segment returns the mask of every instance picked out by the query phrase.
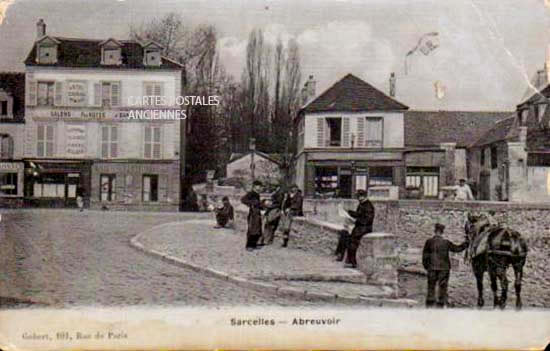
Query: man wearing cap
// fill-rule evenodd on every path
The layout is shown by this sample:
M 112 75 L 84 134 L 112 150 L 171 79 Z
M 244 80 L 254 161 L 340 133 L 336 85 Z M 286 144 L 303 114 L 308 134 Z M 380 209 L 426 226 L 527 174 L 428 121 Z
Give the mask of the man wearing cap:
M 356 194 L 359 201 L 359 204 L 356 211 L 348 211 L 349 215 L 355 219 L 355 224 L 351 234 L 351 236 L 347 250 L 346 262 L 346 266 L 352 268 L 357 268 L 356 253 L 359 247 L 361 239 L 365 234 L 372 232 L 375 210 L 373 204 L 368 200 L 367 191 L 359 189 Z
M 241 202 L 245 205 L 249 207 L 249 212 L 247 222 L 248 222 L 247 237 L 246 247 L 247 251 L 251 251 L 257 248 L 257 242 L 262 235 L 262 221 L 261 208 L 260 193 L 262 189 L 262 183 L 259 181 L 254 181 L 252 185 L 252 190 L 245 195 L 241 198 Z
M 456 188 L 456 191 L 455 200 L 463 201 L 474 200 L 474 198 L 471 190 L 468 184 L 466 184 L 465 179 L 461 179 L 459 180 L 459 184 Z
M 436 222 L 434 230 L 434 236 L 426 241 L 423 251 L 422 259 L 423 265 L 427 272 L 428 277 L 427 282 L 428 286 L 427 288 L 426 307 L 433 307 L 437 302 L 437 307 L 442 308 L 447 305 L 447 291 L 451 265 L 450 264 L 449 252 L 460 252 L 467 248 L 469 243 L 467 238 L 461 245 L 456 245 L 442 236 L 446 226 Z M 438 292 L 437 300 L 435 292 L 437 286 Z
M 283 232 L 283 242 L 282 247 L 287 247 L 290 236 L 291 227 L 293 219 L 293 217 L 299 215 L 302 205 L 303 200 L 300 194 L 299 194 L 297 185 L 291 185 L 289 193 L 285 195 L 282 206 L 282 218 L 281 229 Z

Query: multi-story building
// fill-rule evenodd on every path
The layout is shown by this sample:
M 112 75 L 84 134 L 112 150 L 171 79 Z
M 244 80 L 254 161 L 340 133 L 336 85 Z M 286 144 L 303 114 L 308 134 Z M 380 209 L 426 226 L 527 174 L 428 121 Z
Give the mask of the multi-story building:
M 405 184 L 404 142 L 404 112 L 409 108 L 352 74 L 348 74 L 323 93 L 305 105 L 296 117 L 297 137 L 297 158 L 295 168 L 295 177 L 298 186 L 303 189 L 306 196 L 328 196 L 351 197 L 354 191 L 372 186 L 398 187 Z M 307 86 L 315 85 L 310 81 Z
M 531 86 L 536 89 L 530 89 L 520 104 L 517 105 L 516 113 L 498 122 L 470 147 L 470 166 L 473 176 L 479 179 L 481 199 L 499 201 L 531 201 L 546 202 L 550 201 L 550 107 L 550 85 L 548 79 L 548 62 L 542 70 L 538 70 Z
M 25 94 L 25 73 L 20 73 L 10 72 L 8 73 L 0 73 L 0 206 L 15 207 L 20 207 L 23 203 L 24 165 L 22 161 L 23 155 L 24 118 L 25 108 L 24 104 Z
M 37 24 L 37 39 L 25 61 L 26 71 L 26 117 L 24 158 L 36 168 L 27 173 L 25 195 L 30 204 L 61 207 L 76 205 L 76 196 L 81 195 L 94 207 L 158 210 L 178 210 L 180 187 L 179 175 L 180 123 L 176 97 L 181 95 L 183 66 L 160 55 L 162 47 L 153 42 L 141 43 L 133 41 L 112 39 L 100 40 L 67 38 L 47 35 L 45 24 L 41 19 Z

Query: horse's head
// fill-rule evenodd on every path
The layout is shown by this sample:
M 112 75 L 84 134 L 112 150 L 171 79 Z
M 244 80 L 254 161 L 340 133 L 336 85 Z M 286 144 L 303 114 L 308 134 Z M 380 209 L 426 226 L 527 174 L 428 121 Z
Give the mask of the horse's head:
M 489 219 L 485 215 L 481 214 L 476 215 L 468 211 L 467 216 L 467 220 L 465 226 L 465 233 L 470 240 L 473 241 L 485 226 L 489 224 Z

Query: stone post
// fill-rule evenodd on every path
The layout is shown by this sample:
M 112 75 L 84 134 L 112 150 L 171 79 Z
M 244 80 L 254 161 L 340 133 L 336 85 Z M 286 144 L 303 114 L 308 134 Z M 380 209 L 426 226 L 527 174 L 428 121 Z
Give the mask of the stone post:
M 508 201 L 523 201 L 530 200 L 527 198 L 528 194 L 527 163 L 527 153 L 525 149 L 525 142 L 507 142 L 508 156 L 508 175 L 507 179 L 508 183 Z
M 362 238 L 360 247 L 357 254 L 358 269 L 364 273 L 367 279 L 367 284 L 383 285 L 390 286 L 394 289 L 394 294 L 398 295 L 398 277 L 399 253 L 396 236 L 390 233 L 384 233 L 379 232 L 367 234 Z
M 456 143 L 441 143 L 440 146 L 445 152 L 444 162 L 443 177 L 440 181 L 442 185 L 455 185 L 457 180 L 456 179 L 455 155 L 456 147 Z

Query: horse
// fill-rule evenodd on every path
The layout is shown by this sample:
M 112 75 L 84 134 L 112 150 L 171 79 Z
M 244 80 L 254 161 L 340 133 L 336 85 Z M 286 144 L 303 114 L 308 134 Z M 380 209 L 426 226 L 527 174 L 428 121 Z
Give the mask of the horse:
M 466 234 L 470 240 L 470 245 L 466 252 L 466 259 L 471 261 L 473 272 L 476 279 L 478 294 L 477 304 L 480 309 L 484 306 L 483 291 L 483 280 L 485 271 L 489 273 L 493 298 L 493 307 L 502 309 L 506 307 L 508 283 L 506 272 L 509 267 L 513 267 L 515 278 L 516 309 L 520 310 L 522 306 L 521 294 L 523 271 L 527 256 L 528 248 L 526 242 L 519 232 L 510 229 L 493 222 L 490 217 L 483 214 L 475 215 L 468 213 L 468 217 L 465 227 Z M 500 298 L 497 291 L 497 278 L 500 283 L 501 289 Z

